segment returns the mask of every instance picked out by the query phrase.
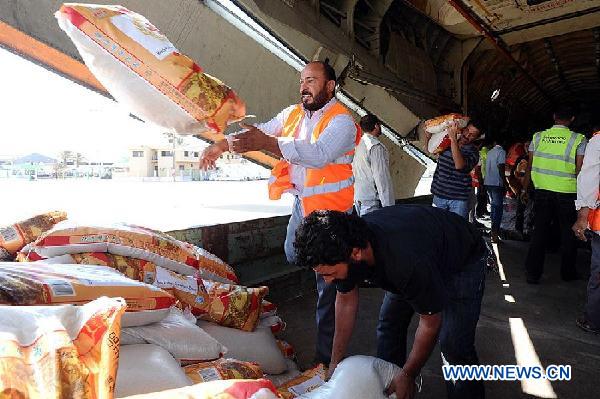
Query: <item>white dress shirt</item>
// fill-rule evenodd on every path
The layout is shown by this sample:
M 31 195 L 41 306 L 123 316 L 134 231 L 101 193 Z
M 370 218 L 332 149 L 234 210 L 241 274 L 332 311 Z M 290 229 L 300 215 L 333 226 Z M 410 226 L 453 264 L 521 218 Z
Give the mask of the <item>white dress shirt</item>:
M 576 209 L 578 210 L 582 207 L 587 207 L 591 209 L 596 209 L 600 180 L 600 135 L 596 135 L 587 143 L 582 168 L 577 178 L 577 199 L 575 202 Z
M 353 165 L 353 170 L 355 177 L 355 201 L 380 201 L 382 207 L 394 205 L 395 199 L 389 168 L 389 154 L 387 148 L 382 144 L 380 140 L 372 135 L 365 133 L 362 137 L 361 141 L 357 147 Z
M 290 163 L 290 181 L 295 188 L 289 192 L 299 196 L 303 190 L 307 168 L 321 168 L 341 157 L 347 152 L 355 148 L 356 126 L 351 115 L 344 114 L 333 117 L 320 135 L 315 143 L 311 143 L 311 137 L 314 127 L 325 111 L 338 101 L 333 97 L 326 105 L 319 110 L 313 112 L 304 110 L 305 114 L 300 123 L 295 137 L 280 137 L 286 120 L 296 105 L 291 105 L 283 110 L 268 122 L 256 124 L 255 126 L 266 134 L 277 137 L 279 147 L 284 159 Z M 232 136 L 242 132 L 237 132 L 228 136 Z

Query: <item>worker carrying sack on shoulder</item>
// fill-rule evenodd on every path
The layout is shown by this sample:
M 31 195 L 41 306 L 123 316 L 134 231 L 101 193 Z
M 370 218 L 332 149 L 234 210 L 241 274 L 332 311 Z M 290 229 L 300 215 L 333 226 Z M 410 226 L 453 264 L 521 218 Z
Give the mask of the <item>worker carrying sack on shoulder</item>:
M 245 117 L 245 104 L 230 88 L 214 77 L 206 73 L 191 59 L 180 53 L 168 39 L 144 17 L 121 6 L 65 3 L 55 15 L 60 26 L 74 43 L 87 66 L 114 98 L 132 113 L 146 121 L 181 134 L 200 134 L 204 138 L 214 140 L 220 139 L 226 126 Z

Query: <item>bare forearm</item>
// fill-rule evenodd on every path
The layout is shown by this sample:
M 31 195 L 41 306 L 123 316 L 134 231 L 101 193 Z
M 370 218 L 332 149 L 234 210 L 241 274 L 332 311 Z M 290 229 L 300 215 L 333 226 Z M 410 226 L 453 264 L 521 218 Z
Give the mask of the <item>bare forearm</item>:
M 428 316 L 421 315 L 418 327 L 416 332 L 412 349 L 406 362 L 403 368 L 404 372 L 413 378 L 417 376 L 431 354 L 436 344 L 437 338 L 441 325 L 441 314 L 437 314 Z
M 358 306 L 358 290 L 356 287 L 354 290 L 346 294 L 338 293 L 336 298 L 335 311 L 335 329 L 332 352 L 331 361 L 332 365 L 337 365 L 345 355 L 354 328 Z
M 580 208 L 577 214 L 577 216 L 578 220 L 583 221 L 587 221 L 589 213 L 590 208 L 586 207 L 581 207 L 583 208 Z
M 457 141 L 453 140 L 451 143 L 451 151 L 455 166 L 455 169 L 460 170 L 464 169 L 466 165 L 466 163 L 462 154 L 460 151 L 460 148 Z

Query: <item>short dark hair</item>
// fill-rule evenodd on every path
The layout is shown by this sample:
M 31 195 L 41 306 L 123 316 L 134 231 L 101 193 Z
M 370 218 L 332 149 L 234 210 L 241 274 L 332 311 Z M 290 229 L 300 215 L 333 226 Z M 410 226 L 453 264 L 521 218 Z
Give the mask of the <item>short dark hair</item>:
M 481 127 L 480 123 L 481 123 L 478 119 L 470 117 L 469 122 L 468 122 L 467 126 L 470 125 L 474 126 L 476 128 L 481 131 Z
M 321 210 L 313 212 L 306 217 L 296 231 L 296 236 L 294 245 L 296 254 L 296 265 L 302 268 L 310 269 L 320 265 L 334 265 L 338 263 L 349 262 L 353 248 L 366 248 L 370 240 L 371 234 L 367 225 L 363 219 L 355 215 L 337 211 L 325 211 Z
M 328 81 L 332 80 L 336 82 L 337 84 L 337 79 L 335 70 L 334 69 L 328 62 L 320 61 L 312 61 L 309 63 L 316 64 L 320 64 L 323 68 L 325 76 L 327 80 Z
M 379 120 L 375 115 L 371 114 L 367 114 L 360 119 L 360 126 L 363 131 L 367 132 L 371 132 L 374 130 L 376 125 L 381 123 L 380 122 Z
M 571 118 L 575 116 L 575 110 L 573 106 L 569 104 L 562 104 L 558 106 L 557 106 L 554 111 L 554 119 L 564 121 L 570 120 Z

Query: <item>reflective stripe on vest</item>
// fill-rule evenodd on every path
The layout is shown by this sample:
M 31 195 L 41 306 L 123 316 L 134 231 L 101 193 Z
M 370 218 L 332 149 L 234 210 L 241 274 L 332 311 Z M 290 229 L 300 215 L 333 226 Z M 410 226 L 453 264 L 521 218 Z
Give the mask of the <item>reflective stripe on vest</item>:
M 600 186 L 599 190 L 595 209 L 589 209 L 588 218 L 589 229 L 599 234 L 600 234 Z M 600 131 L 598 131 L 593 134 L 593 136 L 600 135 Z
M 300 196 L 304 217 L 315 210 L 330 210 L 347 211 L 353 207 L 354 187 L 354 177 L 352 171 L 352 165 L 354 149 L 341 156 L 322 168 L 317 169 L 306 168 L 304 187 Z M 293 189 L 289 174 L 289 164 L 286 160 L 282 160 L 276 164 L 272 170 L 269 182 L 269 199 L 279 199 L 284 192 Z M 315 143 L 330 121 L 336 116 L 350 113 L 344 106 L 336 102 L 322 115 L 311 133 L 311 143 Z M 304 111 L 301 105 L 296 105 L 284 123 L 282 137 L 297 137 L 301 122 L 304 116 Z M 361 135 L 360 128 L 355 124 L 356 129 L 355 146 L 359 143 Z
M 577 148 L 583 139 L 583 135 L 572 132 L 567 128 L 561 127 L 554 127 L 545 131 L 534 134 L 534 141 L 533 162 L 531 170 L 531 178 L 536 188 L 557 192 L 566 193 L 576 193 L 576 154 Z

